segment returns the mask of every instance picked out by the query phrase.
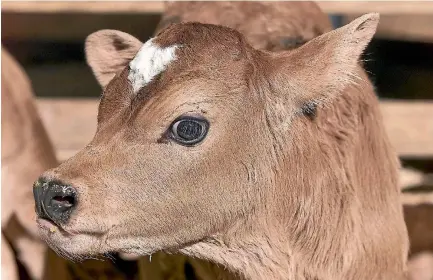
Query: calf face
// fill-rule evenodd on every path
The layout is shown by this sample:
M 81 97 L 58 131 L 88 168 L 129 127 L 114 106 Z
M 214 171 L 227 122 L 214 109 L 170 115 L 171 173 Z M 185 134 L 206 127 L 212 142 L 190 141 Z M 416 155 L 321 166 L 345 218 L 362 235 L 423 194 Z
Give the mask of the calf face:
M 305 132 L 291 130 L 291 122 L 296 118 L 302 118 L 305 107 L 330 101 L 354 80 L 354 73 L 359 56 L 374 34 L 378 20 L 378 14 L 369 14 L 340 29 L 325 34 L 290 52 L 270 53 L 253 49 L 240 33 L 230 28 L 208 24 L 190 23 L 173 24 L 144 44 L 126 33 L 109 30 L 99 31 L 89 36 L 86 43 L 87 59 L 103 89 L 98 116 L 98 127 L 94 139 L 79 153 L 56 168 L 47 172 L 35 183 L 34 190 L 41 233 L 53 249 L 66 256 L 72 257 L 116 251 L 138 254 L 150 254 L 158 250 L 176 250 L 203 241 L 212 236 L 228 232 L 233 225 L 275 213 L 282 209 L 272 209 L 270 201 L 281 201 L 281 190 L 293 192 L 298 190 L 281 188 L 282 176 L 290 178 L 290 169 L 282 175 L 279 168 L 297 160 L 288 158 L 286 146 L 296 146 L 302 150 L 303 143 L 291 143 L 291 135 Z M 298 201 L 287 201 L 274 208 L 295 207 L 304 200 L 300 197 Z M 305 170 L 305 176 L 317 176 Z

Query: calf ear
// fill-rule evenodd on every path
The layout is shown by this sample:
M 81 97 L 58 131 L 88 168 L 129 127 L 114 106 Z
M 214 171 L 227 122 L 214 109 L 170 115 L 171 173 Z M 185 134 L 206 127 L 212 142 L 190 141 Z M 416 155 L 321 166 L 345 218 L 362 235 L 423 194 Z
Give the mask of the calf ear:
M 356 82 L 358 61 L 360 56 L 374 35 L 379 21 L 379 14 L 375 13 L 371 13 L 360 17 L 345 26 L 324 34 L 310 41 L 301 47 L 289 53 L 275 55 L 273 62 L 276 67 L 271 67 L 275 71 L 272 75 L 271 79 L 277 91 L 281 91 L 294 102 L 299 109 L 309 105 L 320 105 L 330 100 L 345 89 L 349 84 Z
M 88 36 L 85 43 L 85 47 L 86 59 L 100 85 L 104 88 L 113 78 L 117 73 L 124 69 L 128 63 L 132 60 L 139 50 L 143 43 L 136 38 L 126 33 L 115 30 L 100 30 Z

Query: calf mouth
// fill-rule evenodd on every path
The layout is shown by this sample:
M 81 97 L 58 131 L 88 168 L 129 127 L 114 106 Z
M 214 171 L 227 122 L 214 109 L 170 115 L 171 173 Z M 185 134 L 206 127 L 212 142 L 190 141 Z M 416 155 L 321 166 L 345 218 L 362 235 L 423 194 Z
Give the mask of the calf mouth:
M 67 259 L 74 261 L 80 261 L 91 258 L 94 258 L 108 253 L 108 249 L 105 245 L 108 232 L 103 232 L 99 233 L 95 232 L 86 232 L 76 231 L 68 227 L 59 225 L 45 218 L 38 218 L 36 221 L 38 225 L 40 237 L 47 243 L 49 247 L 59 255 Z
M 61 226 L 48 219 L 39 217 L 36 221 L 39 231 L 40 236 L 52 249 L 56 251 L 56 248 L 61 248 L 64 242 L 68 242 L 76 236 L 76 234 L 66 230 Z
M 57 232 L 60 232 L 65 235 L 70 235 L 70 236 L 74 235 L 70 233 L 65 230 L 60 226 L 49 220 L 45 218 L 37 218 L 37 220 L 36 221 L 41 232 L 42 230 L 43 232 L 44 233 L 53 234 Z

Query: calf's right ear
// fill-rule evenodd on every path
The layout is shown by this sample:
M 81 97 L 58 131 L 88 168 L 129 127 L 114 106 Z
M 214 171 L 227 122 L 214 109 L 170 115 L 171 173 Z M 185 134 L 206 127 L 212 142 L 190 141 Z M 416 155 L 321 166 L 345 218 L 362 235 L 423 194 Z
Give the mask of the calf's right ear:
M 300 110 L 305 105 L 311 104 L 320 105 L 330 102 L 348 86 L 358 82 L 357 68 L 359 58 L 374 35 L 379 22 L 379 14 L 375 13 L 371 13 L 360 17 L 348 24 L 342 27 L 317 37 L 297 49 L 288 53 L 277 54 L 273 61 L 275 66 L 271 75 L 272 83 L 282 94 L 283 98 L 288 98 L 292 100 Z
M 86 59 L 101 87 L 104 88 L 114 77 L 118 73 L 124 69 L 137 53 L 143 44 L 141 41 L 129 34 L 115 30 L 101 30 L 91 34 L 86 38 L 85 49 Z

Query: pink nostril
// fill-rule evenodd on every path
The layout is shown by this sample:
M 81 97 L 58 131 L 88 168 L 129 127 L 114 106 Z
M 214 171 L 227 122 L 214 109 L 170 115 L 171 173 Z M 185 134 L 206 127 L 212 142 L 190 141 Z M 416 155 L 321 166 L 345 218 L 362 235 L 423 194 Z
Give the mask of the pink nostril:
M 52 202 L 55 204 L 65 207 L 71 207 L 74 205 L 75 201 L 74 197 L 70 196 L 55 196 L 52 198 Z

